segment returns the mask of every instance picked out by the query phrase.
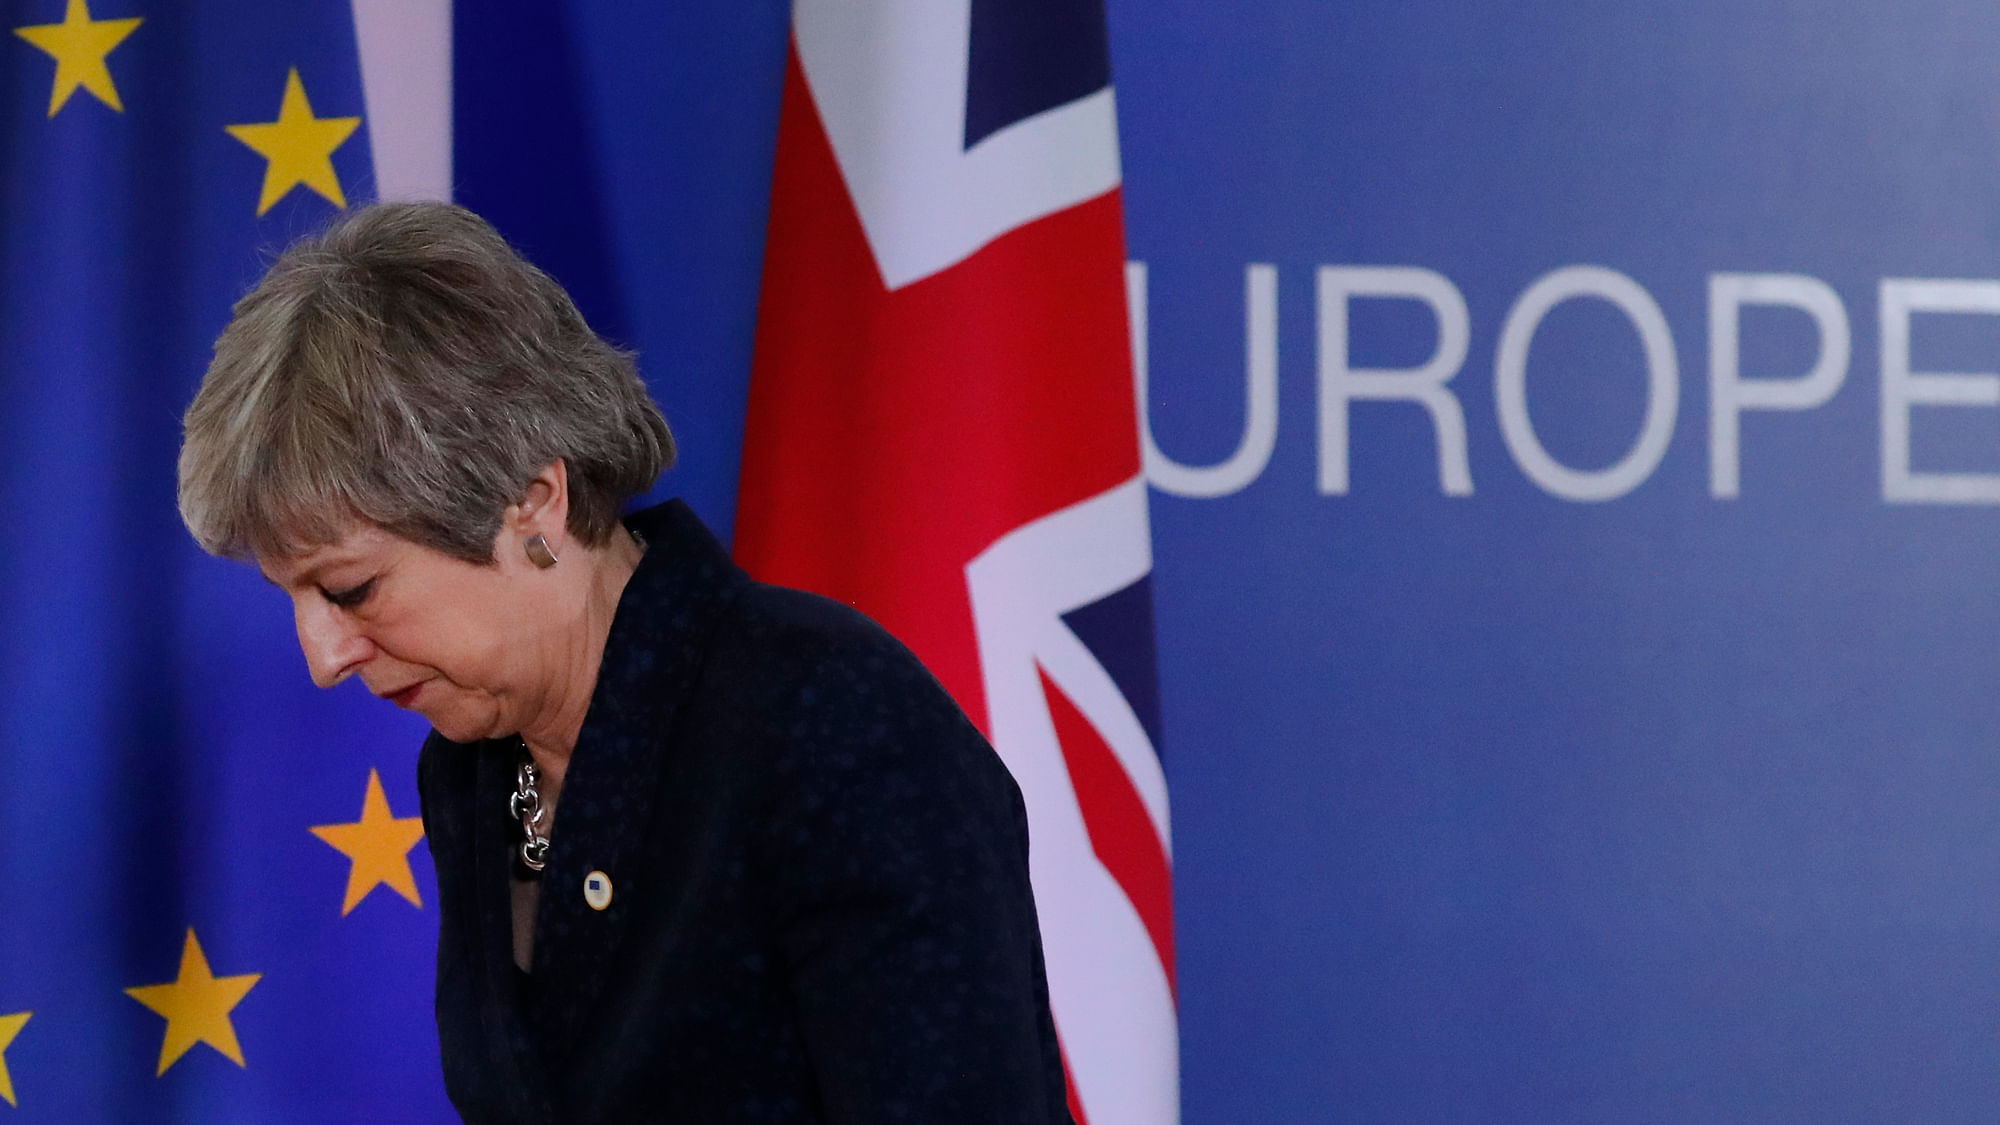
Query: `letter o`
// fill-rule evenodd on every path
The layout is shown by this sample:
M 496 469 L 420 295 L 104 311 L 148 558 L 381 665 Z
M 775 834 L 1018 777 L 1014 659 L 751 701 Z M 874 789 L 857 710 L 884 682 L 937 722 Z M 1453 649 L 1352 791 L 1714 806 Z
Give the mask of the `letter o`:
M 1499 341 L 1495 369 L 1495 393 L 1503 438 L 1516 463 L 1531 480 L 1551 495 L 1574 501 L 1607 501 L 1627 494 L 1648 478 L 1666 454 L 1677 415 L 1679 384 L 1676 354 L 1666 317 L 1646 290 L 1626 275 L 1603 267 L 1578 265 L 1560 268 L 1538 279 L 1521 294 L 1507 315 Z M 1548 453 L 1533 431 L 1526 399 L 1526 367 L 1531 341 L 1542 320 L 1557 304 L 1578 297 L 1598 297 L 1619 308 L 1636 327 L 1644 353 L 1648 379 L 1647 408 L 1637 441 L 1622 459 L 1603 470 L 1586 471 L 1565 466 Z

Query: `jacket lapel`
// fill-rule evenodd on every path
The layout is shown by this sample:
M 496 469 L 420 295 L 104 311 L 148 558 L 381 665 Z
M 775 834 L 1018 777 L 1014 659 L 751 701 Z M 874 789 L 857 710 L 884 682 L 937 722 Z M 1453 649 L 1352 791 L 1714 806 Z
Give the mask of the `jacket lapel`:
M 635 905 L 662 891 L 644 884 L 645 865 L 636 861 L 650 836 L 662 755 L 673 745 L 674 726 L 693 689 L 724 609 L 746 579 L 684 503 L 673 501 L 630 517 L 627 523 L 644 538 L 648 549 L 623 594 L 610 632 L 592 701 L 564 780 L 552 832 L 550 860 L 542 878 L 533 961 L 534 999 L 531 1011 L 548 1055 L 557 1065 L 581 1038 L 619 952 Z M 586 902 L 585 880 L 595 872 L 609 878 L 610 905 L 599 911 Z

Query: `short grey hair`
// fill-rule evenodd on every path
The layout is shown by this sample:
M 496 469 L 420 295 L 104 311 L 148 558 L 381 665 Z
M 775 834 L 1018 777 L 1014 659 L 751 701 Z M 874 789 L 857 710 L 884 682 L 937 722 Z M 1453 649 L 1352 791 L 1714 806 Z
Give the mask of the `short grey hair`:
M 207 552 L 239 558 L 288 554 L 333 542 L 360 522 L 467 561 L 490 564 L 505 509 L 522 499 L 535 476 L 559 458 L 567 465 L 570 534 L 591 546 L 607 542 L 627 501 L 650 488 L 676 456 L 672 435 L 638 374 L 631 355 L 597 336 L 558 283 L 521 257 L 487 222 L 460 206 L 427 202 L 368 205 L 284 251 L 253 290 L 238 303 L 185 419 L 179 466 L 179 506 L 184 523 Z

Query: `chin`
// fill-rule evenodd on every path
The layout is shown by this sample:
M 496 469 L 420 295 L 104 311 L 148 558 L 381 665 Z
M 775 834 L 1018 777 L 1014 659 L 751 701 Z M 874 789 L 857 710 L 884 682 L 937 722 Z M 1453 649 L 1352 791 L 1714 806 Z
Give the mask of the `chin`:
M 514 733 L 511 729 L 502 729 L 499 703 L 484 693 L 471 693 L 452 685 L 433 682 L 427 684 L 414 712 L 425 719 L 442 735 L 455 743 L 477 743 L 483 739 L 493 739 Z
M 453 742 L 468 743 L 496 737 L 495 716 L 490 714 L 470 715 L 452 708 L 442 708 L 436 713 L 423 715 L 441 735 Z

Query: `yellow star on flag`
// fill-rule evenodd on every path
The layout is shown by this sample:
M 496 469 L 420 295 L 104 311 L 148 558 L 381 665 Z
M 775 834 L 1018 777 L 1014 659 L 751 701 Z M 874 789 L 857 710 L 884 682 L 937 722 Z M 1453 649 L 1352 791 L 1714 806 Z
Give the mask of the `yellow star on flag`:
M 421 817 L 394 818 L 377 772 L 371 768 L 360 821 L 312 827 L 310 832 L 352 860 L 342 911 L 344 917 L 376 886 L 386 884 L 418 908 L 422 905 L 406 853 L 425 835 Z
M 125 989 L 126 994 L 168 1020 L 156 1074 L 161 1076 L 198 1042 L 206 1042 L 240 1067 L 246 1065 L 229 1014 L 259 980 L 261 973 L 215 978 L 192 928 L 188 929 L 177 980 L 171 983 Z
M 23 1012 L 10 1015 L 0 1016 L 0 1099 L 4 1099 L 10 1106 L 18 1107 L 10 1074 L 5 1063 L 4 1052 L 32 1016 L 32 1012 Z
M 48 113 L 52 119 L 79 87 L 86 89 L 114 111 L 124 111 L 106 62 L 106 56 L 141 24 L 141 18 L 91 20 L 86 0 L 68 0 L 64 21 L 57 24 L 33 25 L 15 29 L 15 34 L 54 58 L 57 64 Z
M 224 126 L 228 133 L 268 160 L 257 215 L 261 217 L 294 186 L 303 184 L 343 210 L 347 203 L 330 157 L 360 125 L 361 117 L 315 118 L 296 66 L 289 71 L 277 121 Z

